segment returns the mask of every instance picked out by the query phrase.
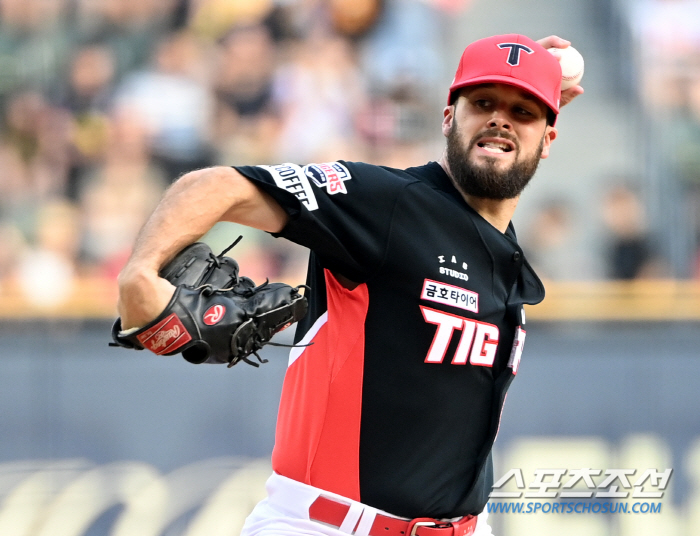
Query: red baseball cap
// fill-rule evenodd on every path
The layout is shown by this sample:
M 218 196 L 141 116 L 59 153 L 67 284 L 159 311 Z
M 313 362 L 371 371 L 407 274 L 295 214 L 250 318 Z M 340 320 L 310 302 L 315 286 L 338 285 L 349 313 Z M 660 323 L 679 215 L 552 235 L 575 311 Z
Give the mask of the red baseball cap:
M 559 113 L 562 71 L 558 60 L 542 46 L 526 36 L 517 34 L 508 34 L 485 38 L 474 42 L 464 50 L 448 95 L 448 105 L 452 103 L 455 90 L 467 86 L 486 83 L 502 83 L 520 88 L 536 96 L 554 112 L 555 116 Z

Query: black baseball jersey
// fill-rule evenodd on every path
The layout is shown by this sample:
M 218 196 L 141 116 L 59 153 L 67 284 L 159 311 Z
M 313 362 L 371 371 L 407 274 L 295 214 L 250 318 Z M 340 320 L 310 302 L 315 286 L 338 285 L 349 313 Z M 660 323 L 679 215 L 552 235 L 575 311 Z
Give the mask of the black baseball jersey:
M 236 168 L 274 197 L 291 217 L 280 236 L 312 249 L 307 282 L 311 288 L 309 315 L 298 325 L 296 341 L 314 344 L 293 349 L 283 387 L 273 457 L 273 469 L 281 475 L 342 495 L 399 516 L 449 518 L 482 512 L 493 482 L 490 452 L 498 430 L 505 393 L 517 370 L 525 336 L 522 305 L 541 302 L 545 289 L 524 258 L 511 225 L 503 235 L 467 204 L 438 163 L 402 170 L 341 161 L 302 167 L 293 164 Z

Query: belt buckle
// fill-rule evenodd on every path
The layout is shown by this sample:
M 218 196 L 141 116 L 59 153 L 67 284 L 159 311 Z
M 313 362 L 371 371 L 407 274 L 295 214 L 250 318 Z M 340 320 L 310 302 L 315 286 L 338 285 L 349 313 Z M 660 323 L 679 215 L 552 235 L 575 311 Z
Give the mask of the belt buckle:
M 407 536 L 416 536 L 416 533 L 419 527 L 424 526 L 438 526 L 436 525 L 438 524 L 433 521 L 416 521 L 413 525 L 409 535 Z
M 409 523 L 408 532 L 408 536 L 416 536 L 418 528 L 421 527 L 446 528 L 453 526 L 451 523 L 442 523 L 436 520 L 428 518 L 419 518 L 413 520 Z

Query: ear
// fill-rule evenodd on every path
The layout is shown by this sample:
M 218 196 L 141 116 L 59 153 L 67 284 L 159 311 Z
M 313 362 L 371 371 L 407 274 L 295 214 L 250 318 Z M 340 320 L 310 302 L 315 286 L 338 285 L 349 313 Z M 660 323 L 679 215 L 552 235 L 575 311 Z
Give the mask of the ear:
M 454 123 L 454 115 L 455 105 L 450 105 L 444 108 L 443 113 L 442 132 L 445 137 L 447 137 L 451 131 Z
M 544 140 L 542 153 L 540 158 L 544 159 L 548 157 L 549 155 L 551 143 L 556 139 L 558 132 L 556 128 L 551 126 L 547 126 L 545 132 L 543 140 Z

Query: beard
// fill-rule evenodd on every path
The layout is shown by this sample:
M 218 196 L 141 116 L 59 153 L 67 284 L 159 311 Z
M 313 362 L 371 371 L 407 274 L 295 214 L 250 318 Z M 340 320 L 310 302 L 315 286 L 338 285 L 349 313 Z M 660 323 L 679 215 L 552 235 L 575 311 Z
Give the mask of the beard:
M 458 187 L 465 194 L 481 198 L 497 200 L 511 199 L 519 196 L 535 174 L 540 160 L 544 142 L 544 135 L 541 141 L 539 147 L 531 157 L 525 157 L 520 161 L 520 144 L 508 134 L 498 130 L 487 130 L 474 136 L 466 148 L 462 143 L 462 139 L 455 120 L 447 137 L 447 144 L 446 157 L 452 176 Z M 514 150 L 516 154 L 515 162 L 507 169 L 501 170 L 497 168 L 498 159 L 486 157 L 483 165 L 474 164 L 470 159 L 469 155 L 479 139 L 485 137 L 503 137 L 512 141 L 517 146 Z

